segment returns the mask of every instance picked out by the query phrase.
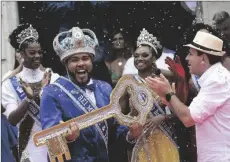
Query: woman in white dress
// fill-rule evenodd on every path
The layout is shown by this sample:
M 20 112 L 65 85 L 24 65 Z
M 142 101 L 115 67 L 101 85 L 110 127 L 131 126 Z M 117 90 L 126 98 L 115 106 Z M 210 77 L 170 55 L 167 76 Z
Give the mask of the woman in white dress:
M 50 82 L 55 81 L 58 76 L 58 74 L 51 73 L 51 69 L 48 73 L 47 70 L 41 66 L 42 54 L 41 46 L 38 41 L 39 36 L 37 31 L 32 26 L 27 24 L 23 24 L 18 26 L 9 36 L 11 45 L 19 52 L 24 60 L 22 70 L 18 73 L 2 82 L 2 105 L 6 110 L 4 114 L 7 116 L 9 122 L 13 125 L 17 125 L 19 129 L 18 142 L 18 150 L 20 162 L 47 162 L 47 150 L 46 146 L 42 147 L 36 147 L 32 139 L 32 135 L 37 132 L 42 130 L 39 119 L 39 106 L 41 91 L 44 86 Z M 37 111 L 31 111 L 31 107 L 35 109 Z

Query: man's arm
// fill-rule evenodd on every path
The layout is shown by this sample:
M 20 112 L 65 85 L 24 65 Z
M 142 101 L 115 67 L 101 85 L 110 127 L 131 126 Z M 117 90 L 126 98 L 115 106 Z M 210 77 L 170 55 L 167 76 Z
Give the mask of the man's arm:
M 171 99 L 168 106 L 169 106 L 171 110 L 172 110 L 175 115 L 176 113 L 176 115 L 186 127 L 190 127 L 194 125 L 195 123 L 195 121 L 193 120 L 188 107 L 183 103 L 174 95 L 171 98 Z
M 63 122 L 62 115 L 62 113 L 59 107 L 59 104 L 55 95 L 54 97 L 55 91 L 54 93 L 53 89 L 57 88 L 52 85 L 49 85 L 44 88 L 40 105 L 40 117 L 43 130 L 44 129 L 50 128 Z M 70 125 L 70 129 L 67 134 L 66 137 L 67 141 L 71 142 L 75 140 L 80 134 L 79 133 L 79 129 L 76 124 L 77 123 L 71 123 Z M 61 92 L 57 92 L 55 93 L 59 93 Z
M 146 81 L 149 87 L 153 89 L 160 97 L 163 102 L 170 108 L 172 109 L 172 110 L 181 121 L 187 127 L 193 126 L 195 123 L 191 116 L 189 108 L 178 99 L 175 95 L 171 96 L 171 100 L 169 102 L 165 100 L 166 94 L 167 94 L 174 91 L 172 90 L 175 89 L 175 85 L 173 89 L 170 84 L 169 81 L 165 78 L 163 74 L 160 74 L 160 78 L 154 78 L 148 77 L 147 76 Z

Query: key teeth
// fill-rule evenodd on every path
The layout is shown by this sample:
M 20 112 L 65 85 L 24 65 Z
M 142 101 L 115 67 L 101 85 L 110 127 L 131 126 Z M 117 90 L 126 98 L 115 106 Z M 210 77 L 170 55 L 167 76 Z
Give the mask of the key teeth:
M 64 160 L 62 155 L 58 155 L 57 158 L 59 162 L 64 162 Z
M 52 162 L 56 162 L 56 158 L 54 157 L 55 158 L 50 158 L 50 161 Z
M 70 152 L 66 152 L 65 155 L 66 160 L 71 160 L 71 157 Z

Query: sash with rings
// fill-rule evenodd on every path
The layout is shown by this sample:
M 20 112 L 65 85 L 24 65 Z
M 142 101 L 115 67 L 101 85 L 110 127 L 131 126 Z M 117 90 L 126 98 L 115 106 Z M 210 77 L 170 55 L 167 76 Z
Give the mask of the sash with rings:
M 29 104 L 27 111 L 27 112 L 40 127 L 41 125 L 40 120 L 40 116 L 39 111 L 40 107 L 36 104 L 36 102 L 32 100 Z M 26 96 L 25 92 L 23 90 L 21 85 L 18 80 L 18 77 L 14 76 L 10 78 L 10 81 L 17 95 L 19 100 L 22 101 Z
M 97 107 L 88 97 L 87 97 L 85 92 L 79 87 L 71 82 L 67 79 L 63 77 L 59 77 L 53 84 L 59 87 L 72 101 L 75 107 L 84 113 L 88 113 L 98 108 Z M 95 125 L 103 140 L 108 151 L 107 144 L 108 146 L 108 128 L 106 120 Z
M 170 140 L 171 141 L 172 141 L 175 146 L 177 146 L 176 141 L 176 136 L 174 132 L 172 130 L 172 126 L 170 126 L 167 122 L 163 121 L 162 121 L 160 125 L 158 126 L 163 132 Z M 154 102 L 153 105 L 153 107 L 151 111 L 150 116 L 156 116 L 160 114 L 164 115 L 165 113 L 163 109 L 162 109 L 158 103 L 159 102 Z M 144 82 L 138 75 L 134 75 L 134 77 L 138 82 L 142 82 L 142 83 Z

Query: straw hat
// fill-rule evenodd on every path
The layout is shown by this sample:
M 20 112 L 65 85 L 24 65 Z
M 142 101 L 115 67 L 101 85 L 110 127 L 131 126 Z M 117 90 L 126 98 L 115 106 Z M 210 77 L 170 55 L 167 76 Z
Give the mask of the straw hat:
M 200 31 L 198 31 L 192 43 L 185 45 L 184 46 L 192 48 L 205 53 L 217 56 L 223 56 L 225 53 L 225 51 L 222 51 L 223 45 L 223 41 L 217 37 L 209 33 L 204 32 Z

